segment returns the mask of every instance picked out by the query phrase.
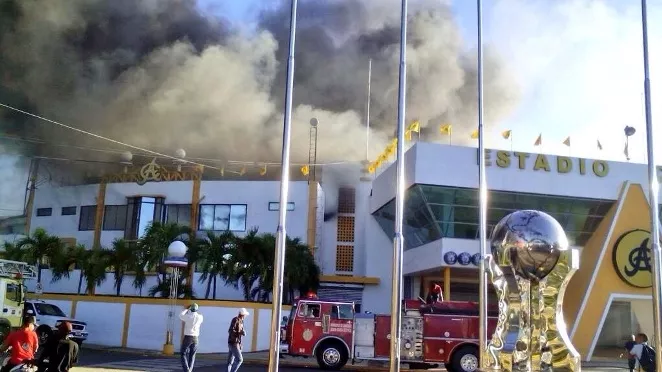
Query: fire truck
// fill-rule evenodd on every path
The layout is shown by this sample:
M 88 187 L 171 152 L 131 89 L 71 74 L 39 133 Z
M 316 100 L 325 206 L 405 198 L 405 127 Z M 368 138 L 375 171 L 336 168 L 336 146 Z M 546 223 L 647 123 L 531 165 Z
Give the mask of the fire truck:
M 0 340 L 3 340 L 11 330 L 21 326 L 26 290 L 24 284 L 24 279 L 33 279 L 37 277 L 37 268 L 23 262 L 12 261 L 0 259 L 0 300 L 2 311 L 0 315 Z
M 320 301 L 313 294 L 294 302 L 289 316 L 281 329 L 280 351 L 282 355 L 304 357 L 315 357 L 320 368 L 327 370 L 340 370 L 349 360 L 353 363 L 364 361 L 388 361 L 390 354 L 390 338 L 391 316 L 367 313 L 355 313 L 353 303 Z M 478 303 L 472 302 L 447 301 L 428 305 L 420 299 L 403 301 L 403 309 L 401 331 L 401 362 L 409 364 L 410 368 L 431 368 L 443 364 L 448 371 L 461 372 L 470 372 L 478 369 L 478 354 L 479 332 Z M 498 313 L 497 308 L 490 308 L 488 312 L 488 333 L 492 333 L 496 325 Z

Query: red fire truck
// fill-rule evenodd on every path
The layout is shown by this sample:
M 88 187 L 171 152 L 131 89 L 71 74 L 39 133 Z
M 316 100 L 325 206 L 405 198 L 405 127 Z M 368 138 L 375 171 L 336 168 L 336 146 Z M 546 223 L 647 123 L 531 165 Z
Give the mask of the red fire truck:
M 355 313 L 353 303 L 320 301 L 314 296 L 296 300 L 286 323 L 281 330 L 281 354 L 292 356 L 315 357 L 320 367 L 327 370 L 339 370 L 349 361 L 388 361 L 390 353 L 390 315 L 382 315 L 367 313 Z M 443 363 L 448 370 L 457 372 L 472 371 L 478 368 L 478 345 L 479 331 L 478 304 L 473 302 L 457 302 L 449 301 L 428 305 L 420 300 L 404 300 L 401 337 L 401 361 L 413 367 L 429 368 Z M 491 309 L 488 313 L 488 333 L 492 333 L 496 325 L 497 309 Z

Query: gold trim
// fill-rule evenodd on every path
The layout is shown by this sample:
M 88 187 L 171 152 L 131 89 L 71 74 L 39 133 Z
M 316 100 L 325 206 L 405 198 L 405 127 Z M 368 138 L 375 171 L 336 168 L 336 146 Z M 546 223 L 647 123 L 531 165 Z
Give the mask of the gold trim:
M 131 304 L 126 302 L 125 306 L 125 310 L 122 335 L 121 347 L 127 347 L 128 335 L 130 322 Z
M 328 275 L 320 275 L 320 282 L 328 282 L 343 283 L 354 284 L 377 285 L 380 283 L 380 278 L 376 277 L 354 276 L 329 275 Z
M 39 299 L 44 300 L 69 301 L 76 302 L 120 303 L 133 305 L 140 304 L 163 305 L 169 305 L 171 300 L 167 299 L 140 297 L 119 297 L 107 295 L 98 295 L 92 296 L 86 295 L 64 294 L 45 293 L 39 296 Z M 196 303 L 201 306 L 239 308 L 246 307 L 250 307 L 258 309 L 272 309 L 271 303 L 258 303 L 247 301 L 243 302 L 239 301 L 209 300 L 195 300 Z M 190 299 L 177 299 L 176 306 L 184 307 L 192 302 Z M 38 297 L 33 293 L 29 293 L 26 297 L 30 299 L 34 299 Z M 75 306 L 72 305 L 72 317 L 75 317 Z M 290 310 L 291 306 L 287 305 L 283 305 L 284 309 Z
M 70 315 L 71 313 L 71 318 L 75 318 L 77 309 L 78 301 L 77 299 L 72 299 L 71 302 L 71 310 Z M 49 299 L 47 294 L 43 294 L 38 296 L 41 299 Z M 30 295 L 29 293 L 26 297 L 30 298 L 31 293 Z
M 96 249 L 100 249 L 101 247 L 100 241 L 101 237 L 102 224 L 105 206 L 105 201 L 106 189 L 107 183 L 103 182 L 99 184 L 99 186 L 96 204 L 94 233 L 93 248 Z
M 315 252 L 316 243 L 317 217 L 317 182 L 309 182 L 308 187 L 308 206 L 307 225 L 307 244 L 314 255 Z
M 258 323 L 259 317 L 259 309 L 257 308 L 253 308 L 254 317 L 253 318 L 252 338 L 251 341 L 251 351 L 253 352 L 257 351 L 258 326 L 259 322 Z
M 451 299 L 450 287 L 451 277 L 451 268 L 449 267 L 444 267 L 443 274 L 444 296 L 444 300 L 446 301 L 450 301 Z

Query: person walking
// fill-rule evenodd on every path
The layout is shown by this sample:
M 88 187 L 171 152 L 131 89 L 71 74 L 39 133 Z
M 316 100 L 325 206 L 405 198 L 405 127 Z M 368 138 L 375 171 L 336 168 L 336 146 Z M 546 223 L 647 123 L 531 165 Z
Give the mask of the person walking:
M 250 314 L 245 308 L 241 308 L 238 315 L 232 319 L 228 332 L 229 332 L 228 343 L 228 353 L 227 372 L 237 372 L 243 360 L 241 349 L 242 341 L 242 337 L 245 336 L 244 323 L 244 318 Z
M 184 309 L 180 315 L 180 319 L 184 322 L 184 337 L 181 345 L 180 352 L 182 367 L 184 372 L 192 372 L 194 366 L 198 345 L 198 340 L 200 332 L 200 327 L 203 321 L 203 315 L 198 312 L 199 307 L 195 302 L 188 307 Z

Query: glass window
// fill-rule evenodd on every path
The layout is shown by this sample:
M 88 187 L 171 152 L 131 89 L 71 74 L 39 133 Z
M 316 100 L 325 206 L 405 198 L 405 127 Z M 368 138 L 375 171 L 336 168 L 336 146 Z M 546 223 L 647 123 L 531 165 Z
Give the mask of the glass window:
M 107 205 L 105 207 L 103 221 L 103 230 L 108 231 L 124 231 L 126 226 L 127 209 L 127 205 Z
M 6 292 L 5 299 L 9 301 L 15 302 L 19 302 L 21 293 L 20 294 L 20 289 L 18 284 L 14 283 L 7 283 L 6 286 Z
M 478 198 L 477 191 L 473 189 L 456 189 L 454 202 L 456 205 L 469 206 L 478 206 Z
M 200 218 L 199 229 L 202 230 L 209 231 L 214 229 L 214 205 L 202 205 L 200 211 Z
M 214 219 L 213 230 L 218 231 L 224 231 L 229 229 L 230 211 L 231 207 L 228 205 L 216 205 L 214 212 Z
M 77 208 L 76 206 L 72 206 L 70 207 L 62 207 L 61 211 L 61 215 L 64 216 L 72 215 L 76 215 Z
M 231 231 L 246 231 L 247 209 L 247 205 L 232 205 L 230 212 L 230 218 L 229 227 Z
M 489 208 L 501 208 L 505 209 L 510 210 L 514 209 L 515 205 L 515 194 L 495 191 L 489 193 Z
M 354 314 L 354 310 L 352 305 L 350 304 L 343 304 L 339 305 L 334 305 L 332 309 L 332 317 L 336 319 L 353 319 Z
M 454 212 L 453 221 L 456 222 L 467 223 L 478 224 L 478 208 L 470 207 L 464 207 L 454 206 Z
M 316 318 L 320 318 L 321 308 L 320 304 L 310 303 L 305 303 L 299 306 L 299 310 L 298 317 L 315 319 Z
M 236 205 L 202 205 L 200 208 L 200 219 L 199 228 L 200 230 L 215 231 L 225 231 L 229 230 L 234 231 L 246 231 L 246 224 L 247 206 L 242 204 L 238 204 Z
M 94 230 L 95 226 L 96 205 L 91 206 L 82 206 L 80 210 L 79 231 L 90 231 Z
M 42 315 L 51 316 L 66 317 L 66 315 L 60 308 L 56 306 L 51 304 L 43 303 L 35 302 L 37 303 L 34 303 L 37 313 L 37 314 Z
M 134 198 L 129 198 L 127 205 L 127 217 L 125 225 L 125 238 L 131 240 L 137 239 L 143 236 L 148 226 L 149 226 L 154 222 L 165 222 L 163 204 L 165 198 L 155 197 L 136 197 Z
M 279 202 L 269 202 L 268 205 L 268 210 L 271 211 L 279 211 Z M 295 203 L 293 202 L 288 202 L 287 205 L 287 211 L 293 211 L 295 208 Z
M 154 219 L 155 205 L 153 202 L 142 202 L 140 208 L 139 218 L 138 225 L 138 238 L 143 236 L 148 226 L 152 223 Z
M 452 204 L 454 200 L 454 189 L 450 188 L 440 187 L 435 186 L 422 185 L 420 188 L 424 195 L 427 203 L 448 204 Z
M 185 226 L 190 226 L 191 222 L 191 205 L 186 205 L 184 204 L 180 205 L 172 204 L 166 206 L 166 214 L 167 216 L 166 221 L 169 223 L 174 223 Z
M 37 217 L 41 217 L 50 216 L 52 215 L 52 208 L 38 208 L 36 212 Z

